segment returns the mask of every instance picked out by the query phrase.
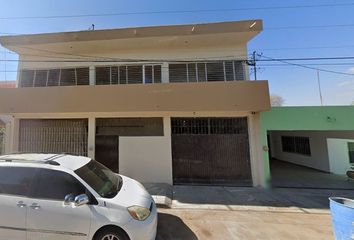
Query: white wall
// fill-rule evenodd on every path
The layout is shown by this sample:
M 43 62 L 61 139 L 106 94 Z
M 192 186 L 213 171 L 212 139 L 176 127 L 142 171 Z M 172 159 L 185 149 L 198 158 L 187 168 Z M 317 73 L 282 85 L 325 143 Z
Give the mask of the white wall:
M 349 161 L 348 146 L 348 142 L 354 142 L 354 139 L 335 139 L 329 138 L 328 140 L 327 138 L 328 153 L 329 159 L 330 171 L 331 173 L 340 174 L 346 174 L 346 172 L 350 167 L 351 165 Z
M 330 167 L 327 146 L 327 138 L 336 138 L 340 139 L 347 138 L 354 138 L 354 131 L 270 131 L 269 134 L 271 138 L 271 151 L 272 157 L 280 160 L 289 162 L 328 172 L 330 172 Z M 281 136 L 302 136 L 310 138 L 311 156 L 285 152 L 282 151 Z
M 171 184 L 173 183 L 172 176 L 172 155 L 171 142 L 170 121 L 170 117 L 164 117 L 164 136 L 160 137 L 119 137 L 119 172 L 124 175 L 131 177 L 141 182 L 156 183 L 166 183 Z

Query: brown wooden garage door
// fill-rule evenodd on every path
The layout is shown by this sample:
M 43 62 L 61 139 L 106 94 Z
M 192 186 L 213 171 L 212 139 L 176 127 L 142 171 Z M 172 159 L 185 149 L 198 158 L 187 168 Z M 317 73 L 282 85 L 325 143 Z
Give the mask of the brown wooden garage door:
M 249 144 L 248 135 L 247 118 L 172 118 L 171 122 L 172 126 L 172 147 L 173 169 L 173 176 L 174 184 L 199 184 L 226 185 L 245 186 L 252 185 L 250 163 Z

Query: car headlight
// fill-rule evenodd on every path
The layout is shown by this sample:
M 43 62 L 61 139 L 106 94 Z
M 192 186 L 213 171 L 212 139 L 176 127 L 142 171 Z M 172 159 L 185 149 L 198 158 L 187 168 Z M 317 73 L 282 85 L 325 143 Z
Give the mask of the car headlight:
M 132 207 L 128 207 L 127 209 L 131 216 L 136 220 L 143 221 L 148 218 L 150 214 L 150 210 L 147 208 L 139 206 L 130 206 Z

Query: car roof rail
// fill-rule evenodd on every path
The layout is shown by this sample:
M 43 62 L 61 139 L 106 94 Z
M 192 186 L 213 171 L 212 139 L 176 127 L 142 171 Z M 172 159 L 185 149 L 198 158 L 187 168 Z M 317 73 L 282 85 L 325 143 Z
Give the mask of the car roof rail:
M 32 163 L 47 164 L 56 166 L 60 166 L 60 164 L 56 161 L 54 160 L 60 158 L 66 155 L 67 154 L 57 154 L 52 156 L 51 156 L 42 160 L 30 160 L 15 158 L 1 158 L 0 156 L 0 161 L 7 162 L 13 162 L 28 163 Z M 7 155 L 6 155 L 4 156 L 9 156 Z

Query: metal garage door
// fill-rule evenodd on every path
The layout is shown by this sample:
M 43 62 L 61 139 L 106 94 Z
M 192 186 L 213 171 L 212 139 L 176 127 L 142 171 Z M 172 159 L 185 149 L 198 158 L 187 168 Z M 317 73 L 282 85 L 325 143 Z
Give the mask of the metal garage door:
M 172 118 L 171 122 L 172 128 L 172 147 L 173 169 L 173 176 L 174 184 L 192 184 L 237 185 L 243 186 L 252 185 L 250 163 L 249 144 L 248 135 L 247 118 Z
M 19 145 L 19 149 L 21 152 L 42 153 L 68 153 L 78 155 L 87 156 L 87 143 L 88 123 L 87 119 L 59 119 L 61 120 L 53 119 L 20 119 Z

